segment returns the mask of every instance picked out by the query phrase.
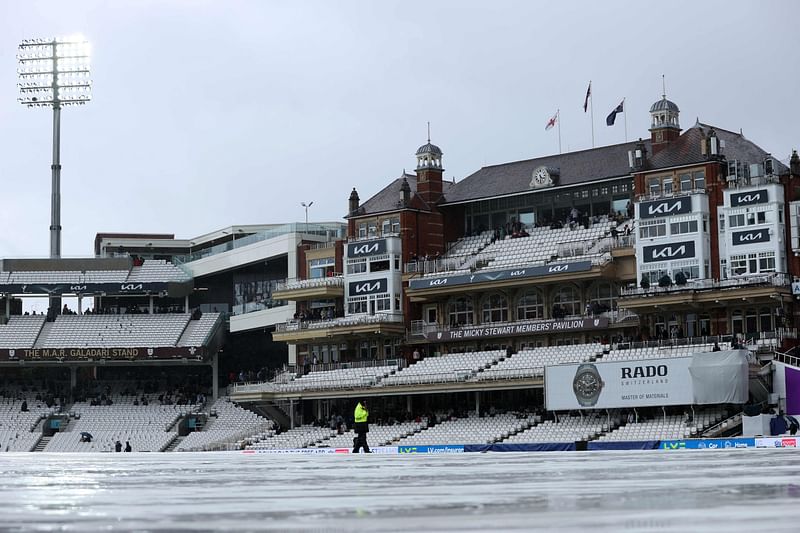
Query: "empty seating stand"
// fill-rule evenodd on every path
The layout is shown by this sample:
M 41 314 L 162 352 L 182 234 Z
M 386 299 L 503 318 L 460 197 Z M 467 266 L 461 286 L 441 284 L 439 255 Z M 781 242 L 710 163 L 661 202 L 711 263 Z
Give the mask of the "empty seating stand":
M 45 338 L 40 339 L 39 346 L 46 348 L 81 347 L 158 347 L 175 346 L 189 321 L 190 314 L 157 314 L 155 315 L 66 315 L 58 316 Z

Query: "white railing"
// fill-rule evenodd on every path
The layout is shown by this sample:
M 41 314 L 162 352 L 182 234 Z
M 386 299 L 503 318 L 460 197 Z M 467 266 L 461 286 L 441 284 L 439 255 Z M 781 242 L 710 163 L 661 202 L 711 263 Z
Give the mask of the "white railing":
M 322 278 L 316 278 L 302 279 L 296 278 L 279 281 L 276 285 L 276 290 L 294 290 L 314 288 L 325 287 L 344 287 L 344 279 L 342 273 L 334 273 L 333 275 Z
M 685 285 L 678 285 L 674 284 L 666 287 L 660 287 L 656 283 L 647 288 L 643 288 L 632 284 L 627 287 L 620 288 L 620 296 L 642 296 L 672 293 L 693 290 L 704 290 L 738 288 L 745 286 L 766 285 L 780 287 L 790 287 L 791 277 L 783 273 L 771 273 L 718 280 L 708 279 L 688 280 Z
M 403 321 L 402 315 L 394 314 L 379 313 L 374 315 L 359 315 L 329 319 L 315 320 L 292 320 L 285 323 L 276 324 L 276 332 L 285 332 L 318 329 L 385 323 L 398 323 Z

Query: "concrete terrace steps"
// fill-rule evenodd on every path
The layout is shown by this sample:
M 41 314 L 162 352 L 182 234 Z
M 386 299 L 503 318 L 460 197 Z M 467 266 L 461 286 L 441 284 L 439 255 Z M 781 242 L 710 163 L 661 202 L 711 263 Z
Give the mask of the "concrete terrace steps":
M 36 452 L 43 452 L 45 448 L 52 438 L 51 436 L 42 436 L 37 442 L 33 450 L 31 451 Z

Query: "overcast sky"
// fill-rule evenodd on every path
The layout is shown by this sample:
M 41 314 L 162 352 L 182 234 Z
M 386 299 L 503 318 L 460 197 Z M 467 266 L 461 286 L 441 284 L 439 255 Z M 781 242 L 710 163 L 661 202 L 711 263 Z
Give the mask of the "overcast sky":
M 591 121 L 581 108 L 589 79 L 592 83 L 596 145 L 623 143 L 626 118 L 629 139 L 648 136 L 649 106 L 661 97 L 663 73 L 668 97 L 679 105 L 683 129 L 700 120 L 728 130 L 739 131 L 784 162 L 799 144 L 800 1 L 545 2 L 473 1 L 322 2 L 218 0 L 0 1 L 0 6 L 0 174 L 3 202 L 0 212 L 0 257 L 49 255 L 52 111 L 26 108 L 17 102 L 16 51 L 21 39 L 82 33 L 93 43 L 93 102 L 62 112 L 62 255 L 90 256 L 96 232 L 165 232 L 188 238 L 233 224 L 278 223 L 304 220 L 303 202 L 312 202 L 310 221 L 342 220 L 353 186 L 365 201 L 405 169 L 414 169 L 416 148 L 426 141 L 426 121 L 431 121 L 431 140 L 443 149 L 446 178 L 460 180 L 483 166 L 557 153 L 558 130 L 544 131 L 546 120 L 561 108 L 563 151 L 591 148 Z M 605 127 L 605 116 L 625 97 L 626 113 L 613 128 Z

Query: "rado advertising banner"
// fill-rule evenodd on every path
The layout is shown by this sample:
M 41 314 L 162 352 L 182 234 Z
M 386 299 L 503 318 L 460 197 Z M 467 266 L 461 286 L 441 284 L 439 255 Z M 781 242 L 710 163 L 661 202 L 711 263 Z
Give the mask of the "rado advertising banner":
M 639 210 L 639 219 L 645 219 L 670 216 L 689 213 L 692 211 L 691 206 L 691 197 L 684 197 L 658 200 L 645 202 L 640 203 Z
M 695 256 L 695 243 L 692 241 L 686 241 L 675 243 L 668 243 L 659 245 L 643 247 L 644 263 L 676 260 L 687 258 L 691 258 Z
M 154 348 L 136 347 L 119 347 L 117 348 L 83 348 L 33 349 L 0 349 L 0 361 L 60 361 L 137 360 L 160 359 L 201 359 L 205 352 L 203 347 L 158 347 Z
M 591 261 L 581 261 L 573 263 L 545 265 L 530 267 L 487 272 L 479 272 L 463 275 L 421 278 L 409 280 L 409 289 L 423 289 L 492 282 L 559 274 L 578 272 L 591 270 Z
M 754 191 L 737 193 L 733 193 L 730 195 L 731 203 L 731 207 L 734 207 L 767 203 L 768 201 L 768 190 L 764 189 Z
M 128 282 L 124 283 L 64 283 L 50 284 L 46 283 L 26 284 L 0 284 L 0 293 L 15 294 L 47 294 L 52 295 L 75 294 L 131 294 L 156 293 L 168 290 L 169 284 L 162 282 Z
M 385 293 L 388 291 L 388 281 L 385 277 L 380 279 L 366 280 L 355 282 L 349 282 L 348 291 L 349 296 L 360 296 L 372 294 Z
M 763 229 L 745 231 L 735 232 L 732 233 L 732 243 L 734 246 L 761 243 L 770 241 L 769 228 L 761 228 Z
M 540 321 L 500 326 L 479 326 L 456 328 L 446 330 L 426 332 L 424 337 L 431 342 L 437 342 L 458 341 L 472 339 L 501 337 L 527 335 L 531 334 L 567 332 L 594 329 L 603 329 L 607 328 L 609 321 L 607 317 L 598 317 L 596 318 L 583 318 L 559 320 Z
M 378 240 L 348 243 L 347 248 L 347 254 L 348 258 L 384 254 L 387 250 L 387 243 L 386 239 L 381 239 Z
M 547 410 L 597 409 L 677 405 L 730 403 L 745 403 L 748 398 L 748 367 L 745 349 L 733 351 L 698 353 L 688 357 L 588 363 L 551 366 L 545 367 L 545 384 L 546 404 Z

